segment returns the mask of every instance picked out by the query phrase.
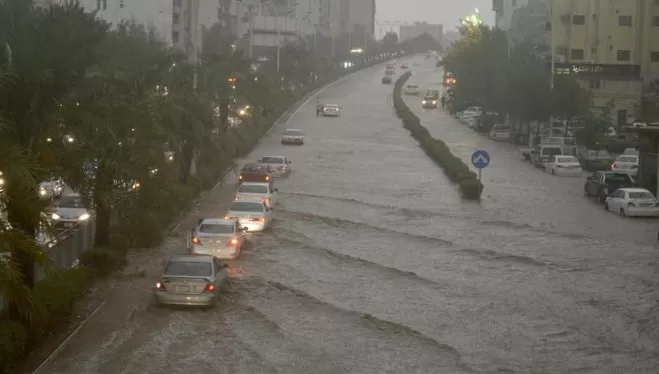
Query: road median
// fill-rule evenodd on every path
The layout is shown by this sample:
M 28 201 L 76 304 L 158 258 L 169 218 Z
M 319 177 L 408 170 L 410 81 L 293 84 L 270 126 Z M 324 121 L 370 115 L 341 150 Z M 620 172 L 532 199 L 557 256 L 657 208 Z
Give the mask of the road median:
M 407 72 L 397 79 L 394 87 L 393 98 L 394 107 L 398 116 L 402 120 L 403 125 L 418 142 L 420 146 L 429 157 L 442 169 L 449 179 L 458 185 L 464 198 L 468 200 L 472 200 L 479 201 L 483 190 L 483 185 L 478 179 L 477 175 L 460 159 L 453 154 L 448 146 L 440 139 L 433 138 L 427 128 L 422 125 L 419 118 L 410 109 L 401 97 L 401 92 L 403 87 L 412 74 L 411 72 Z

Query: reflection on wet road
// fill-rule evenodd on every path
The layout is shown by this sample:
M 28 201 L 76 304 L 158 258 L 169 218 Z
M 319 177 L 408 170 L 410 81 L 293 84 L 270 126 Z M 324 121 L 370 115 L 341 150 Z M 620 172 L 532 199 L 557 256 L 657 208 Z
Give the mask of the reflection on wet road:
M 316 118 L 313 100 L 291 119 L 289 127 L 304 129 L 306 136 L 304 147 L 280 147 L 277 130 L 251 156 L 286 155 L 293 160 L 294 173 L 278 182 L 280 199 L 273 231 L 251 237 L 251 246 L 233 266 L 239 269 L 223 302 L 211 311 L 164 309 L 151 306 L 148 287 L 156 279 L 162 253 L 179 251 L 183 243 L 176 237 L 149 260 L 137 260 L 147 273 L 144 279 L 118 281 L 105 310 L 92 320 L 44 372 L 51 373 L 393 373 L 655 373 L 659 364 L 657 308 L 657 269 L 656 223 L 644 220 L 623 220 L 581 197 L 581 180 L 557 179 L 523 164 L 512 147 L 483 139 L 439 111 L 418 112 L 435 136 L 445 139 L 462 158 L 478 147 L 489 149 L 495 163 L 483 173 L 487 190 L 483 205 L 462 202 L 456 190 L 405 131 L 391 109 L 391 86 L 380 85 L 382 68 L 371 68 L 320 93 L 320 101 L 342 105 L 345 114 L 339 118 Z M 412 79 L 424 89 L 442 79 L 429 61 Z M 219 191 L 202 214 L 223 214 L 219 207 L 228 193 Z M 410 107 L 420 107 L 412 98 Z

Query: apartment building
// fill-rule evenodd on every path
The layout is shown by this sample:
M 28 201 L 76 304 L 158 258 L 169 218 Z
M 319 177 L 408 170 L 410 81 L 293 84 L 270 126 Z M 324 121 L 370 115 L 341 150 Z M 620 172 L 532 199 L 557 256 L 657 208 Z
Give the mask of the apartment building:
M 542 44 L 549 45 L 549 32 L 547 29 L 547 24 L 549 17 L 549 0 L 528 0 L 527 5 L 514 9 L 511 20 L 510 27 L 507 31 L 508 38 L 513 44 L 518 43 L 524 43 L 529 42 L 538 45 Z
M 443 25 L 439 24 L 430 24 L 426 22 L 417 22 L 410 25 L 400 25 L 399 39 L 403 42 L 417 37 L 426 33 L 432 36 L 439 43 L 443 46 Z
M 492 10 L 495 12 L 495 27 L 499 28 L 503 30 L 507 30 L 511 28 L 512 24 L 514 11 L 527 5 L 528 5 L 529 0 L 493 0 L 492 4 L 493 4 Z
M 581 84 L 592 92 L 595 107 L 604 107 L 610 100 L 614 102 L 614 122 L 620 127 L 633 120 L 645 84 L 651 80 L 656 79 L 659 72 L 659 0 L 549 0 L 549 16 L 550 40 L 555 61 L 553 67 L 555 74 L 575 74 Z

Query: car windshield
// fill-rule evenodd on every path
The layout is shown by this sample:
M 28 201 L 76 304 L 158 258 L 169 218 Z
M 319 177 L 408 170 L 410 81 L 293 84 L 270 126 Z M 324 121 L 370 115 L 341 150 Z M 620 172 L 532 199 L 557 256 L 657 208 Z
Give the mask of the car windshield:
M 431 100 L 435 99 L 435 96 L 431 94 L 426 94 L 425 97 L 426 100 Z
M 250 193 L 267 194 L 268 190 L 267 186 L 263 185 L 246 185 L 244 184 L 239 187 L 238 192 L 241 193 Z
M 324 108 L 333 109 L 338 109 L 338 105 L 334 104 L 328 104 L 324 106 L 326 107 Z
M 229 208 L 230 211 L 245 212 L 263 212 L 264 208 L 263 204 L 258 202 L 233 202 Z
M 512 131 L 512 127 L 507 125 L 496 125 L 493 127 L 493 131 Z
M 302 132 L 299 130 L 285 130 L 283 134 L 286 135 L 302 135 Z
M 416 85 L 409 85 L 406 87 L 413 89 L 415 89 L 419 87 Z
M 261 172 L 266 171 L 267 167 L 268 166 L 257 164 L 246 164 L 241 170 L 241 171 L 246 172 Z
M 169 261 L 165 269 L 164 274 L 170 276 L 195 276 L 202 277 L 211 276 L 212 274 L 211 264 L 209 262 L 175 261 Z
M 263 163 L 268 164 L 284 164 L 284 159 L 280 157 L 264 157 L 262 160 Z
M 611 183 L 620 182 L 627 183 L 631 182 L 631 178 L 628 174 L 620 173 L 610 173 L 605 175 L 605 180 L 607 183 Z
M 58 207 L 63 208 L 80 208 L 84 209 L 85 208 L 83 200 L 80 197 L 76 196 L 65 196 L 60 199 L 60 200 L 58 204 Z
M 552 156 L 561 154 L 562 152 L 561 148 L 543 148 L 542 151 L 542 155 L 548 156 Z
M 634 192 L 629 192 L 629 198 L 632 199 L 654 199 L 654 197 L 650 192 L 646 191 L 638 191 Z
M 567 156 L 569 157 L 558 157 L 557 160 L 558 163 L 578 163 L 578 161 L 575 157 L 571 156 Z
M 202 224 L 197 232 L 204 234 L 230 234 L 234 233 L 234 224 Z
M 619 162 L 631 163 L 635 163 L 638 162 L 638 158 L 634 156 L 621 156 L 616 160 Z

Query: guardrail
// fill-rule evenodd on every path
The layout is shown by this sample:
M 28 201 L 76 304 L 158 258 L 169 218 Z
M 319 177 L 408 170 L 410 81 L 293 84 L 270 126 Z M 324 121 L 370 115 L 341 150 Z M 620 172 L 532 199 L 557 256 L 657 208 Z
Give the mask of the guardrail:
M 45 245 L 44 249 L 52 261 L 54 266 L 59 269 L 74 267 L 78 265 L 78 260 L 81 254 L 87 250 L 93 248 L 95 239 L 95 222 L 92 216 L 90 220 L 73 228 L 64 231 L 58 234 L 57 239 Z M 35 281 L 39 282 L 47 275 L 43 268 L 37 266 L 35 269 Z M 4 308 L 5 303 L 4 298 L 0 294 L 0 311 Z

